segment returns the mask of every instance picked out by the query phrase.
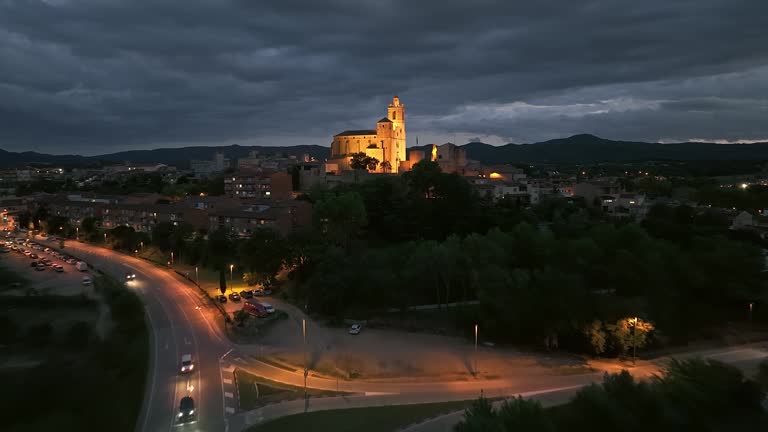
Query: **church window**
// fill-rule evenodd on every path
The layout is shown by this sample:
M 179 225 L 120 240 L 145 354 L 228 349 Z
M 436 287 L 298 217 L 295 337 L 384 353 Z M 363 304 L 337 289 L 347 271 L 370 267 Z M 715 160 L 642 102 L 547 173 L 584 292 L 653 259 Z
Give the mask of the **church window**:
M 397 118 L 397 113 L 395 112 L 393 112 L 393 120 L 396 120 Z

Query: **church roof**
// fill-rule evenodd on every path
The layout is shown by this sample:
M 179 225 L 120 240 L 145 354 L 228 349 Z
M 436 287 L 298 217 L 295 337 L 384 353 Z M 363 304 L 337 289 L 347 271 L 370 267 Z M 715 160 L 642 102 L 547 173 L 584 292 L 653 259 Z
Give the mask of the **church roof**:
M 376 135 L 378 131 L 374 130 L 348 130 L 346 131 L 345 131 L 335 135 L 336 136 L 348 136 L 367 135 Z
M 376 123 L 381 123 L 385 122 L 384 123 L 388 122 L 391 123 L 391 120 L 386 117 L 383 118 Z

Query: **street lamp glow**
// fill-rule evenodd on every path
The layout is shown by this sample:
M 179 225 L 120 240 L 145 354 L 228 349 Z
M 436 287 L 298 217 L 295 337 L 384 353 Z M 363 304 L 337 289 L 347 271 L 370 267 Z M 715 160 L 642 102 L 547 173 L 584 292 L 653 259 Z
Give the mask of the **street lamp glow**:
M 233 279 L 233 272 L 234 264 L 230 264 L 230 280 L 232 283 Z
M 174 253 L 172 252 L 170 254 L 170 259 L 171 257 L 170 261 L 172 266 L 174 263 Z
M 198 268 L 196 265 L 195 269 L 196 277 L 196 282 L 198 286 L 199 284 L 199 277 Z
M 748 184 L 747 183 L 743 183 L 739 186 L 743 189 L 747 189 L 748 188 Z

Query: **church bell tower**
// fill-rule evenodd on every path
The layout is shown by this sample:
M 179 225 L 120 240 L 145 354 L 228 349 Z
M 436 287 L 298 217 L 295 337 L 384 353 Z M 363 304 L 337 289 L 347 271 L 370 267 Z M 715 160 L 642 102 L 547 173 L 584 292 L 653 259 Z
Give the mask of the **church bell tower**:
M 394 96 L 392 102 L 388 107 L 388 113 L 387 117 L 392 123 L 392 142 L 388 145 L 386 150 L 388 155 L 387 160 L 389 160 L 392 166 L 392 172 L 398 172 L 399 168 L 400 162 L 406 160 L 406 141 L 405 118 L 405 105 L 401 104 L 398 96 Z

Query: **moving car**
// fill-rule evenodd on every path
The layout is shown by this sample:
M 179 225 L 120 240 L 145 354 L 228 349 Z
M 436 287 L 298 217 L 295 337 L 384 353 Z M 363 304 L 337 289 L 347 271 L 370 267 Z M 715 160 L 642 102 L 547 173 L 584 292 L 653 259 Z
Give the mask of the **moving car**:
M 240 302 L 241 300 L 240 296 L 235 292 L 233 292 L 228 295 L 229 299 L 234 302 Z
M 350 327 L 349 332 L 349 334 L 352 335 L 356 335 L 360 333 L 362 329 L 362 325 L 360 324 L 354 324 Z
M 189 396 L 186 396 L 181 399 L 179 408 L 179 412 L 177 416 L 179 423 L 186 423 L 194 420 L 195 412 L 194 406 L 194 402 L 193 398 Z
M 262 302 L 262 306 L 264 307 L 266 312 L 269 314 L 271 314 L 275 312 L 275 307 L 270 304 Z
M 88 267 L 87 263 L 81 261 L 76 263 L 76 269 L 80 271 L 87 271 Z
M 191 373 L 194 369 L 194 363 L 193 363 L 191 354 L 183 354 L 181 357 L 181 365 L 180 369 L 181 373 Z
M 135 273 L 126 273 L 125 278 L 126 281 L 130 281 L 135 279 L 136 277 Z

